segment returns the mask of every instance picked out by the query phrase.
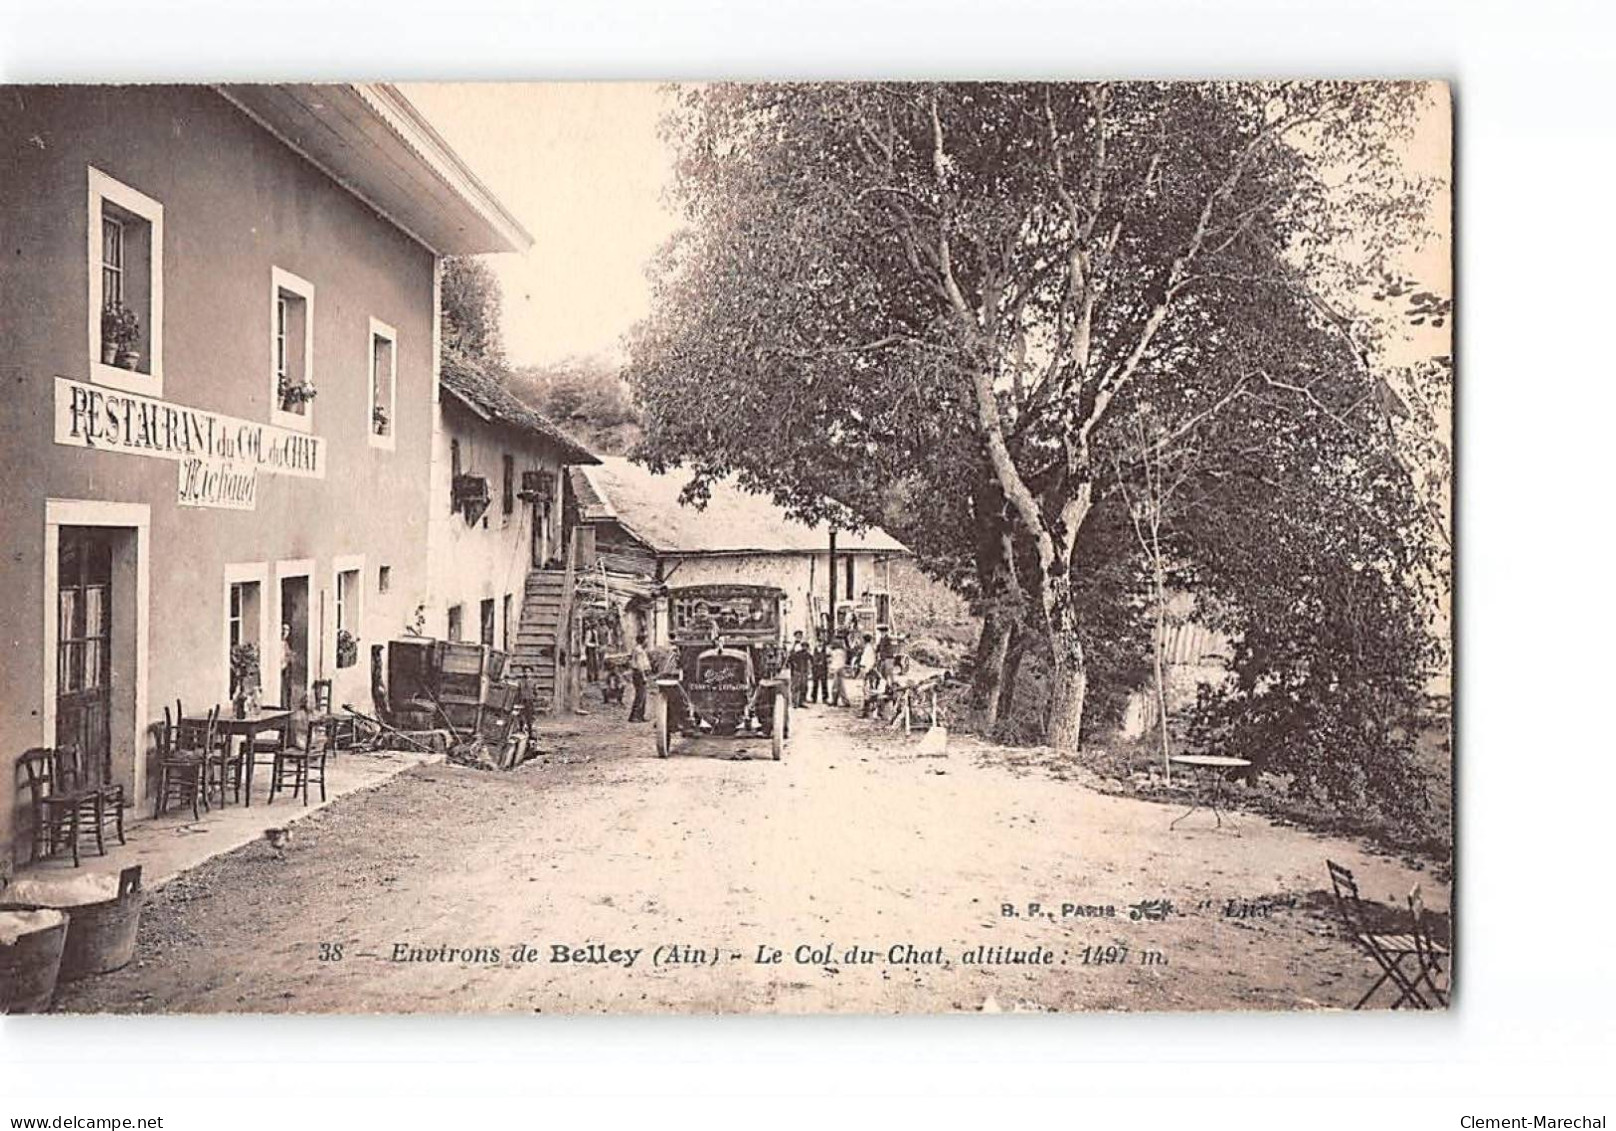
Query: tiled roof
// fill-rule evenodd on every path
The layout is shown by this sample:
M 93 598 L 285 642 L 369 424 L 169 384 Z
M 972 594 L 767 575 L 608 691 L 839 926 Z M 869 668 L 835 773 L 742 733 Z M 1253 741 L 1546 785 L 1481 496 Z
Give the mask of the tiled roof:
M 824 551 L 828 545 L 828 529 L 822 525 L 812 526 L 791 518 L 767 496 L 745 492 L 731 479 L 714 484 L 707 507 L 700 509 L 680 503 L 678 497 L 688 478 L 676 471 L 659 475 L 622 457 L 602 457 L 592 466 L 571 469 L 572 486 L 584 520 L 614 520 L 657 552 L 710 553 L 799 553 Z M 839 530 L 837 537 L 838 552 L 910 553 L 906 546 L 877 526 L 859 534 Z
M 532 433 L 562 450 L 565 463 L 590 464 L 598 462 L 598 458 L 571 438 L 552 422 L 525 404 L 485 367 L 460 352 L 446 349 L 441 363 L 440 380 L 442 392 L 451 394 L 474 413 L 482 418 Z

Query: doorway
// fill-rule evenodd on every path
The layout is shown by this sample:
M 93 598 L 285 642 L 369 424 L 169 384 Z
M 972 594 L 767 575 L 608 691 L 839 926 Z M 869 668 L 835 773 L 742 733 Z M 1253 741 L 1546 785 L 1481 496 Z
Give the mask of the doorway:
M 145 798 L 148 743 L 147 661 L 150 614 L 150 509 L 144 504 L 52 498 L 45 502 L 43 573 L 44 646 L 42 656 L 43 691 L 40 745 L 80 744 L 87 773 L 123 787 L 136 806 Z
M 531 545 L 531 567 L 535 569 L 545 569 L 551 559 L 550 547 L 551 505 L 548 499 L 539 499 L 532 502 Z
M 294 709 L 302 706 L 307 696 L 309 681 L 308 659 L 310 600 L 309 576 L 305 575 L 281 576 L 279 583 L 279 635 L 280 643 L 278 701 L 281 706 Z
M 56 718 L 55 741 L 56 746 L 78 745 L 86 771 L 99 781 L 113 781 L 111 730 L 113 627 L 113 529 L 69 526 L 60 528 L 57 559 Z

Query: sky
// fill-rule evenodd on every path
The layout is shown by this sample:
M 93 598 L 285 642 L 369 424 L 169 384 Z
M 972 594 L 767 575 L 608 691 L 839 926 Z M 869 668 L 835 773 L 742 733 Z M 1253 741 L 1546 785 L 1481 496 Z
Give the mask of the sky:
M 487 257 L 503 285 L 503 333 L 508 356 L 515 364 L 544 364 L 578 354 L 620 358 L 621 335 L 649 312 L 649 284 L 644 271 L 658 248 L 676 229 L 679 222 L 663 201 L 672 171 L 671 155 L 656 133 L 666 99 L 654 83 L 401 84 L 402 91 L 536 239 L 530 252 Z
M 623 335 L 649 312 L 648 264 L 680 223 L 665 200 L 672 177 L 672 154 L 657 133 L 669 96 L 655 83 L 405 83 L 399 87 L 536 239 L 528 253 L 487 257 L 502 283 L 506 353 L 514 363 L 542 365 L 576 355 L 594 355 L 621 361 Z M 1451 212 L 1451 153 L 1446 96 L 1439 90 L 1406 152 L 1409 172 L 1445 181 L 1433 204 L 1434 215 Z M 1407 269 L 1425 285 L 1451 295 L 1449 240 L 1439 240 L 1422 249 L 1410 249 Z M 1411 334 L 1390 351 L 1396 364 L 1447 351 L 1450 328 Z

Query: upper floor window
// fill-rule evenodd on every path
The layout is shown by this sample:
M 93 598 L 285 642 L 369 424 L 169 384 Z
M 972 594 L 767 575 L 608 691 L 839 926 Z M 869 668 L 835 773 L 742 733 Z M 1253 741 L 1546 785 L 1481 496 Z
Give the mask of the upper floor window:
M 510 454 L 503 454 L 502 459 L 502 514 L 508 517 L 513 513 L 515 502 L 515 482 L 514 459 Z
M 455 494 L 456 484 L 463 472 L 461 448 L 458 438 L 450 438 L 450 467 L 451 489 L 450 496 L 452 512 L 458 509 L 458 504 Z
M 272 269 L 271 304 L 271 355 L 270 390 L 272 423 L 305 431 L 312 430 L 315 389 L 313 359 L 313 320 L 314 286 L 304 279 L 279 267 Z
M 496 626 L 495 622 L 496 610 L 496 603 L 494 598 L 485 598 L 480 603 L 480 634 L 479 639 L 480 643 L 490 647 L 494 647 Z
M 90 166 L 88 170 L 88 244 L 89 374 L 94 382 L 159 398 L 162 394 L 163 297 L 162 276 L 163 208 L 157 201 Z
M 372 446 L 391 450 L 395 444 L 396 368 L 397 334 L 393 327 L 372 317 L 370 323 L 369 374 L 369 408 L 368 433 Z

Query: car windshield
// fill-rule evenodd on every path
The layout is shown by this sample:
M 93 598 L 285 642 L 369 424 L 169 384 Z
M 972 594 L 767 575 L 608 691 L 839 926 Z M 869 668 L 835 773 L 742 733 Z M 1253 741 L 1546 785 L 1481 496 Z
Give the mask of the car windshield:
M 775 604 L 761 595 L 733 595 L 691 594 L 675 597 L 673 604 L 673 626 L 682 635 L 704 637 L 715 629 L 719 632 L 771 632 L 776 626 Z

